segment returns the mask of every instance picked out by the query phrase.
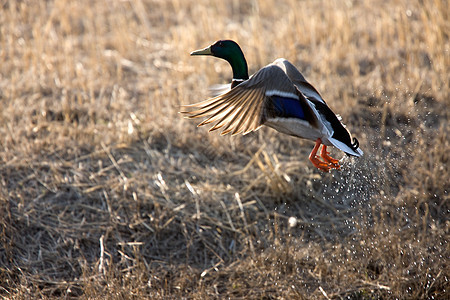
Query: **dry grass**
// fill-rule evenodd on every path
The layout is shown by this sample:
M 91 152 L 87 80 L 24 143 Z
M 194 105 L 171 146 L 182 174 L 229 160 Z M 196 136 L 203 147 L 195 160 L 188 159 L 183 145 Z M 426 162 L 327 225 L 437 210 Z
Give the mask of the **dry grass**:
M 7 298 L 51 297 L 115 298 L 251 298 L 442 299 L 449 296 L 449 175 L 449 84 L 450 80 L 449 5 L 448 0 L 420 1 L 395 0 L 335 1 L 176 1 L 1 1 L 0 29 L 0 296 Z M 321 92 L 333 109 L 340 113 L 366 153 L 362 160 L 346 160 L 344 170 L 326 175 L 313 168 L 307 158 L 313 143 L 281 135 L 267 128 L 244 137 L 220 137 L 177 115 L 179 105 L 205 99 L 208 85 L 227 82 L 232 74 L 226 62 L 211 58 L 189 58 L 189 52 L 221 38 L 233 38 L 242 45 L 252 72 L 281 56 L 291 60 Z M 298 222 L 289 226 L 290 216 Z

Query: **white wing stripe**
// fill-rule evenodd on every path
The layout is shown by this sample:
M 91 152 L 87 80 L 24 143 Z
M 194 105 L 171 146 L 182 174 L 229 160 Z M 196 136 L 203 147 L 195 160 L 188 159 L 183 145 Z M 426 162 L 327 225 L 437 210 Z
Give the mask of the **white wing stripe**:
M 278 90 L 267 90 L 265 93 L 266 96 L 269 97 L 276 95 L 284 97 L 296 99 L 298 100 L 298 96 L 292 93 L 280 91 Z

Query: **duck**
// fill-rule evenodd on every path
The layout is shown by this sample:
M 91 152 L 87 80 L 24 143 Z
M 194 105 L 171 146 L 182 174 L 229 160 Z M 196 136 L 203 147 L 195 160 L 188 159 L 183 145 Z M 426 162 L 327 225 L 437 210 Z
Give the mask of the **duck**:
M 233 75 L 231 83 L 218 89 L 219 94 L 206 100 L 193 104 L 183 105 L 180 113 L 189 119 L 200 118 L 206 118 L 198 126 L 214 123 L 209 131 L 221 130 L 221 135 L 229 134 L 233 135 L 240 134 L 244 135 L 257 130 L 264 125 L 272 128 L 282 133 L 299 138 L 310 140 L 316 142 L 308 158 L 315 168 L 325 172 L 342 168 L 338 160 L 330 156 L 327 147 L 333 146 L 350 156 L 361 157 L 363 153 L 359 146 L 359 141 L 351 136 L 350 132 L 342 122 L 340 117 L 332 111 L 314 86 L 309 83 L 302 74 L 294 65 L 284 58 L 278 58 L 272 63 L 264 67 L 249 77 L 247 61 L 239 45 L 234 40 L 219 40 L 205 48 L 193 51 L 189 55 L 196 56 L 203 55 L 212 56 L 226 60 L 230 64 Z M 320 156 L 318 152 L 321 145 Z

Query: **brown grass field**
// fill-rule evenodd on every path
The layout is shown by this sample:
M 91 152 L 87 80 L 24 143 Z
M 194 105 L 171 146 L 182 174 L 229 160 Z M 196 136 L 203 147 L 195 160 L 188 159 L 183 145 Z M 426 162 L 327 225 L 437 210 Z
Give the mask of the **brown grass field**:
M 314 1 L 274 0 L 222 1 L 218 0 L 40 1 L 2 1 L 0 8 L 0 297 L 10 299 L 49 298 L 122 299 L 126 298 L 179 299 L 450 299 L 450 203 L 449 121 L 450 109 L 450 8 L 448 0 L 378 0 Z M 307 160 L 314 143 L 290 137 L 265 127 L 246 136 L 220 136 L 179 115 L 180 105 L 207 99 L 209 85 L 229 82 L 232 70 L 225 61 L 210 57 L 190 57 L 189 53 L 224 38 L 235 39 L 244 50 L 251 74 L 281 56 L 289 60 L 299 68 L 358 139 L 365 154 L 361 159 L 348 158 L 334 148 L 332 155 L 342 160 L 343 170 L 323 174 Z

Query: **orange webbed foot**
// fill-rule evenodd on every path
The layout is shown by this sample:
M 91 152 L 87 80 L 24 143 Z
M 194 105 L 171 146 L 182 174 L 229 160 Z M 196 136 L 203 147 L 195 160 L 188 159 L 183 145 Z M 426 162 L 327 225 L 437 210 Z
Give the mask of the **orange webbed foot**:
M 319 137 L 316 141 L 315 146 L 312 151 L 309 157 L 309 159 L 315 167 L 325 172 L 329 172 L 331 168 L 335 168 L 333 165 L 328 162 L 320 161 L 322 160 L 318 159 L 317 152 L 321 144 L 321 140 Z M 326 147 L 325 150 L 326 152 Z
M 329 172 L 332 167 L 331 164 L 324 162 L 317 158 L 317 156 L 313 156 L 315 157 L 310 157 L 310 160 L 314 166 L 324 172 Z
M 331 168 L 340 169 L 339 161 L 338 160 L 333 158 L 328 155 L 330 153 L 326 151 L 327 147 L 328 146 L 323 145 L 321 151 L 321 156 L 325 162 L 329 164 Z

